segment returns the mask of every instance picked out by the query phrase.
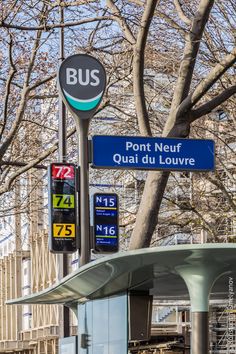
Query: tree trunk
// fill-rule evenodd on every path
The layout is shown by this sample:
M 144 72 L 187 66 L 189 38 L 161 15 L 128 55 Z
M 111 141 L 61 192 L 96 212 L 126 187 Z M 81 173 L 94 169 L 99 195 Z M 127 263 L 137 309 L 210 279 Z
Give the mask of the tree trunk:
M 130 249 L 136 249 L 145 247 L 149 247 L 153 233 L 155 229 L 157 223 L 159 211 L 164 193 L 170 173 L 166 171 L 163 172 L 161 171 L 156 172 L 152 171 L 148 173 L 143 195 L 137 216 L 135 226 L 133 232 L 134 237 L 131 237 L 130 245 Z

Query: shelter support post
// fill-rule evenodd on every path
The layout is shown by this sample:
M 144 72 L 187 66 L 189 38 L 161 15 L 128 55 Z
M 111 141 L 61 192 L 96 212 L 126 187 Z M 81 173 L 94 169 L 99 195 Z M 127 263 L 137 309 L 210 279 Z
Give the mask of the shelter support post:
M 192 330 L 191 347 L 191 353 L 194 354 L 208 354 L 209 352 L 209 319 L 208 312 L 203 312 L 197 311 L 199 312 L 192 312 L 191 315 Z
M 225 270 L 214 262 L 211 264 L 207 263 L 203 260 L 201 266 L 195 264 L 194 260 L 190 260 L 190 264 L 177 267 L 176 270 L 185 282 L 189 292 L 191 305 L 191 323 L 192 327 L 191 344 L 191 354 L 209 354 L 209 298 L 212 287 L 217 279 L 218 278 L 225 273 Z

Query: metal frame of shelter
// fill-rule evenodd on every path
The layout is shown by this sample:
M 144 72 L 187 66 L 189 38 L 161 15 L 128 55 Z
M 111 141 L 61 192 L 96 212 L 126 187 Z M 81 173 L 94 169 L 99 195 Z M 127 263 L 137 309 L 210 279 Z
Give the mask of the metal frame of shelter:
M 8 301 L 7 304 L 63 304 L 76 311 L 78 303 L 83 303 L 90 300 L 101 299 L 111 295 L 119 294 L 125 291 L 147 292 L 157 298 L 162 299 L 181 300 L 190 298 L 191 305 L 192 321 L 191 354 L 207 354 L 209 345 L 208 335 L 209 331 L 208 324 L 209 298 L 220 299 L 228 297 L 228 275 L 236 273 L 236 244 L 202 244 L 200 245 L 189 245 L 169 246 L 137 250 L 120 253 L 97 260 L 83 266 L 73 273 L 67 276 L 53 286 L 43 291 L 20 298 Z

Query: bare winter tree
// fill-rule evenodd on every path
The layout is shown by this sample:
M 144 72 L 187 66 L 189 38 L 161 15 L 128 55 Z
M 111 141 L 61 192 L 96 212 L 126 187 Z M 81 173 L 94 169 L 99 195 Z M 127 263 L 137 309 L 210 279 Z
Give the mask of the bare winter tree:
M 180 20 L 185 23 L 183 55 L 176 80 L 173 96 L 169 113 L 163 132 L 163 136 L 176 137 L 187 137 L 190 132 L 190 128 L 193 122 L 210 112 L 235 94 L 236 90 L 235 84 L 231 83 L 226 87 L 218 86 L 214 93 L 214 97 L 208 97 L 209 91 L 220 81 L 227 70 L 234 67 L 236 60 L 236 49 L 233 45 L 225 46 L 222 54 L 218 57 L 205 75 L 198 81 L 194 81 L 194 70 L 198 70 L 197 65 L 198 55 L 201 59 L 200 46 L 204 41 L 204 30 L 207 34 L 207 26 L 215 1 L 200 0 L 198 4 L 195 14 L 191 14 L 189 9 L 190 17 L 185 13 L 179 1 L 174 1 Z M 136 222 L 132 235 L 130 247 L 131 249 L 149 246 L 154 230 L 157 224 L 159 210 L 169 176 L 169 172 L 150 172 L 147 178 L 139 210 L 137 215 Z M 140 114 L 144 122 L 146 118 Z M 144 97 L 141 104 L 145 105 Z M 188 9 L 188 2 L 186 2 L 186 8 Z M 226 8 L 223 9 L 227 12 Z
M 106 96 L 101 110 L 106 107 L 122 117 L 122 124 L 116 126 L 118 130 L 125 124 L 125 130 L 147 136 L 156 135 L 175 137 L 203 136 L 209 128 L 209 113 L 223 108 L 232 116 L 227 124 L 235 124 L 235 117 L 233 113 L 233 97 L 236 92 L 235 77 L 236 48 L 234 47 L 235 25 L 235 5 L 233 1 L 201 0 L 195 2 L 174 0 L 109 0 L 105 2 L 85 0 L 56 2 L 38 1 L 23 1 L 13 2 L 9 0 L 1 4 L 0 30 L 2 39 L 0 88 L 2 97 L 1 106 L 0 147 L 1 182 L 0 193 L 6 192 L 17 177 L 34 166 L 41 165 L 46 158 L 57 149 L 57 136 L 55 122 L 50 115 L 56 114 L 57 96 L 55 81 L 58 52 L 58 29 L 62 27 L 66 29 L 65 39 L 67 55 L 77 52 L 90 53 L 100 59 L 104 64 L 108 73 L 108 82 Z M 149 172 L 146 181 L 130 244 L 131 249 L 149 246 L 158 221 L 159 212 L 170 174 L 169 172 Z M 235 202 L 215 176 L 208 175 L 208 179 L 213 186 L 224 191 L 231 209 L 235 207 Z M 145 69 L 150 69 L 164 79 L 162 84 L 149 85 L 145 73 Z M 200 206 L 192 205 L 185 206 L 185 212 L 191 211 L 201 219 L 207 228 L 212 230 L 212 226 L 200 212 Z M 129 94 L 129 105 L 134 107 L 133 111 L 127 109 L 127 105 L 118 100 L 114 88 L 117 84 L 123 88 L 123 97 Z M 48 142 L 47 146 L 35 142 L 34 136 L 43 136 Z M 65 20 L 62 24 L 58 15 L 60 6 L 65 7 Z M 232 129 L 227 131 L 226 147 L 232 140 Z M 153 102 L 159 102 L 158 108 L 153 108 Z M 222 135 L 212 128 L 214 136 Z M 219 155 L 218 161 L 222 166 L 222 159 Z M 39 109 L 43 104 L 48 109 Z M 73 135 L 73 126 L 69 133 Z

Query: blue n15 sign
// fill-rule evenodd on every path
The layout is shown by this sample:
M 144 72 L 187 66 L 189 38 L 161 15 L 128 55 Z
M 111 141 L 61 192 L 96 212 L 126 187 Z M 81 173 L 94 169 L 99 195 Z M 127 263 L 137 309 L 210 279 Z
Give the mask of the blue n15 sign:
M 96 194 L 96 196 L 95 200 L 96 206 L 100 207 L 115 207 L 117 203 L 117 195 L 115 194 Z
M 117 194 L 109 193 L 96 193 L 94 196 L 94 247 L 96 252 L 106 253 L 107 252 L 117 252 L 119 247 L 119 224 L 118 219 L 118 198 Z

